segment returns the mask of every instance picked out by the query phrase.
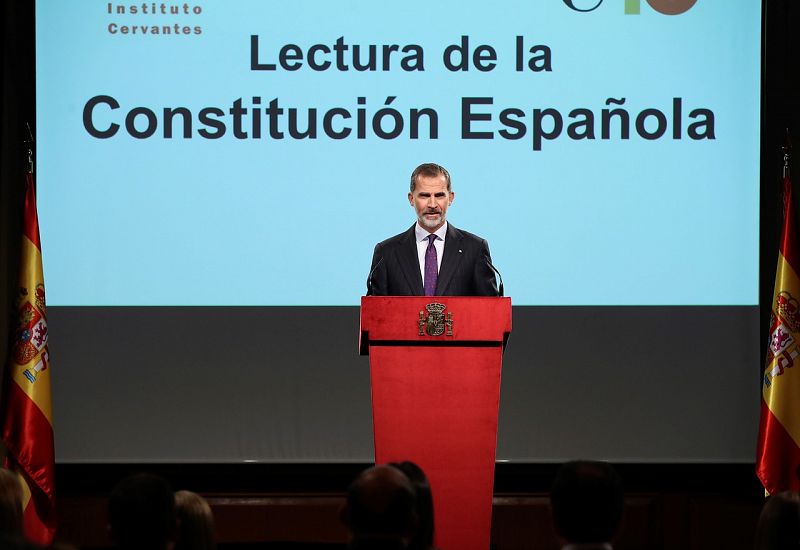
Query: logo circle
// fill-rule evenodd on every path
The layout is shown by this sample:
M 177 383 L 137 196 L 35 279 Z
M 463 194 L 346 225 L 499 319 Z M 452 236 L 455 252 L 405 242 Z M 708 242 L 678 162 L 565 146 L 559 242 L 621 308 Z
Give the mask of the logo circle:
M 647 0 L 647 2 L 652 8 L 660 13 L 667 15 L 676 15 L 684 13 L 693 7 L 697 0 Z
M 602 4 L 603 0 L 598 0 L 594 6 L 590 7 L 582 8 L 575 5 L 575 0 L 563 0 L 566 5 L 575 11 L 582 12 L 588 12 L 593 11 L 599 7 Z

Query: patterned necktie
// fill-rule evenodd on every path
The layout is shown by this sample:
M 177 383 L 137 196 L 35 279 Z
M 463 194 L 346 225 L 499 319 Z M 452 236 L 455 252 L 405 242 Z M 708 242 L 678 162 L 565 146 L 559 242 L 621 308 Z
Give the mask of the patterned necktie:
M 438 275 L 438 270 L 437 251 L 434 245 L 436 238 L 436 234 L 430 234 L 428 237 L 429 243 L 425 254 L 424 283 L 425 296 L 434 296 L 436 290 Z

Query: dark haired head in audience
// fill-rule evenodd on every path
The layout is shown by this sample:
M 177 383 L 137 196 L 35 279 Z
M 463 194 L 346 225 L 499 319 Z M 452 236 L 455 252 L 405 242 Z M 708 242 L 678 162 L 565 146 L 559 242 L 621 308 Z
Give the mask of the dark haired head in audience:
M 620 478 L 609 463 L 590 461 L 573 461 L 562 465 L 557 474 L 552 488 L 550 497 L 554 522 L 557 533 L 567 544 L 588 544 L 601 546 L 609 544 L 618 529 L 623 514 L 624 495 Z
M 170 485 L 166 480 L 152 474 L 136 474 L 119 482 L 112 491 L 109 499 L 108 514 L 111 536 L 118 548 L 142 550 L 163 550 L 169 548 L 174 540 L 176 529 L 174 494 Z
M 418 520 L 418 527 L 411 539 L 408 546 L 409 550 L 429 550 L 433 548 L 434 534 L 434 511 L 432 493 L 429 481 L 423 470 L 415 462 L 406 461 L 398 463 L 390 463 L 390 465 L 402 471 L 410 480 L 415 492 L 416 513 Z
M 21 540 L 23 536 L 23 511 L 22 504 L 23 494 L 21 480 L 18 474 L 10 470 L 4 468 L 0 468 L 0 536 L 5 540 Z
M 210 505 L 199 495 L 189 491 L 177 491 L 175 495 L 176 516 L 178 523 L 178 536 L 173 550 L 216 550 L 216 545 L 214 529 L 214 520 Z
M 755 546 L 756 550 L 784 550 L 800 548 L 800 494 L 793 492 L 787 491 L 771 496 L 764 505 L 758 523 Z
M 405 474 L 396 468 L 386 465 L 371 468 L 361 473 L 349 487 L 346 505 L 342 512 L 342 520 L 349 529 L 351 534 L 350 549 L 405 549 L 416 528 L 415 495 L 411 482 Z

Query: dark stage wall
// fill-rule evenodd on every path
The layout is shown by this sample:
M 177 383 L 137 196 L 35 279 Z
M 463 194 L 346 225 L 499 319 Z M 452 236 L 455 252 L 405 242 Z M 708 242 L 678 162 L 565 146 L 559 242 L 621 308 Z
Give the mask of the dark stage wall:
M 58 461 L 143 462 L 331 461 L 366 462 L 373 457 L 368 358 L 357 356 L 358 308 L 50 308 L 51 347 L 57 367 L 53 375 Z M 752 462 L 757 429 L 759 396 L 756 342 L 759 336 L 758 311 L 756 307 L 516 307 L 513 313 L 513 332 L 505 355 L 500 412 L 498 460 L 552 462 L 575 457 L 596 457 L 618 462 Z

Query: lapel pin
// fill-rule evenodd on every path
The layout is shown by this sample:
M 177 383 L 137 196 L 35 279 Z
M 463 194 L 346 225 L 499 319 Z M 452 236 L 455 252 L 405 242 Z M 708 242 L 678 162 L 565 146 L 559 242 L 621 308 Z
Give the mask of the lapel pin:
M 460 249 L 457 251 L 460 253 L 462 253 L 462 250 Z

